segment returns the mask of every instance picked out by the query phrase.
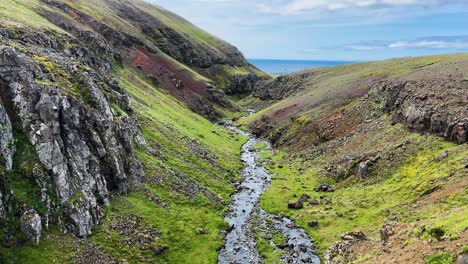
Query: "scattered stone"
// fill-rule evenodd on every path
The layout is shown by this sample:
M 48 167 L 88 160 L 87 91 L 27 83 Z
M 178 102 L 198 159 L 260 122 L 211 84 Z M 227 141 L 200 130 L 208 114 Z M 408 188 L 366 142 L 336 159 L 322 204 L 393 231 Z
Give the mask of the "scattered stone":
M 303 194 L 298 200 L 297 202 L 288 202 L 288 208 L 293 209 L 302 209 L 304 207 L 304 203 L 308 201 L 309 198 L 310 200 L 310 196 L 306 194 Z
M 322 184 L 318 185 L 318 186 L 314 188 L 315 192 L 334 192 L 335 190 L 329 185 L 323 184 Z
M 348 254 L 348 249 L 354 244 L 364 240 L 368 240 L 364 233 L 360 231 L 352 232 L 341 235 L 342 240 L 336 243 L 325 251 L 324 256 L 325 263 L 329 264 L 334 263 L 332 264 L 344 263 L 339 260 L 346 259 L 346 255 Z
M 342 235 L 341 236 L 342 240 L 366 240 L 368 239 L 366 235 L 361 231 L 356 231 L 354 232 L 349 232 Z
M 317 220 L 313 220 L 313 221 L 308 222 L 308 226 L 312 228 L 314 228 L 318 227 L 319 224 Z
M 315 205 L 319 205 L 319 202 L 317 200 L 313 200 L 309 202 L 309 204 L 315 206 Z
M 198 233 L 201 235 L 206 235 L 210 232 L 208 230 L 200 228 L 199 230 L 198 228 Z
M 295 202 L 288 202 L 288 208 L 293 209 L 301 209 L 305 206 L 303 206 L 303 202 L 299 201 Z
M 116 232 L 120 235 L 122 243 L 140 248 L 142 250 L 146 250 L 150 249 L 153 244 L 159 240 L 161 234 L 155 227 L 149 226 L 143 223 L 143 219 L 144 218 L 130 214 L 126 216 L 117 216 L 112 219 L 113 224 L 109 225 L 109 229 Z
M 380 230 L 380 239 L 382 244 L 385 245 L 388 241 L 389 238 L 394 235 L 393 226 L 394 225 L 389 224 L 385 224 Z
M 369 167 L 371 163 L 371 161 L 369 160 L 365 160 L 367 161 L 360 162 L 357 167 L 356 172 L 356 176 L 363 178 L 367 176 L 369 172 Z
M 441 161 L 447 158 L 448 156 L 448 151 L 444 151 L 438 158 L 439 161 Z
M 165 251 L 169 249 L 169 247 L 165 246 L 161 246 L 163 247 L 155 247 L 152 249 L 154 253 L 158 256 L 162 255 Z

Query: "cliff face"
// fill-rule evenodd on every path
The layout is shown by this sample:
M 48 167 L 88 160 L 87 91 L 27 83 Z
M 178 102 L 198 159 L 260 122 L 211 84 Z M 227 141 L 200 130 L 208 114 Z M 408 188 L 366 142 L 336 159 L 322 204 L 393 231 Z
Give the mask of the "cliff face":
M 105 208 L 110 202 L 112 194 L 126 194 L 132 191 L 142 193 L 153 201 L 162 201 L 149 195 L 149 191 L 142 182 L 159 186 L 171 192 L 177 192 L 192 200 L 202 195 L 215 205 L 222 201 L 221 193 L 229 193 L 228 179 L 238 165 L 230 156 L 239 148 L 233 138 L 220 143 L 225 146 L 223 154 L 209 149 L 207 141 L 228 135 L 204 119 L 214 120 L 237 110 L 224 93 L 239 76 L 253 76 L 257 79 L 267 76 L 249 64 L 236 48 L 197 28 L 185 20 L 167 11 L 140 1 L 83 1 L 29 0 L 3 2 L 0 14 L 0 213 L 2 244 L 9 246 L 22 244 L 26 239 L 39 242 L 44 231 L 53 226 L 81 237 L 89 237 L 94 226 L 101 223 Z M 194 172 L 180 164 L 195 163 Z M 160 203 L 163 209 L 172 200 Z M 214 130 L 217 135 L 204 136 Z M 220 165 L 217 160 L 229 160 Z M 172 141 L 178 141 L 176 150 Z M 194 126 L 188 130 L 187 123 Z
M 24 48 L 37 52 L 34 59 L 29 55 L 7 46 L 0 47 L 0 89 L 2 105 L 3 134 L 2 139 L 2 153 L 7 181 L 15 172 L 27 178 L 37 185 L 36 189 L 40 192 L 41 201 L 45 207 L 41 213 L 43 223 L 47 226 L 54 206 L 60 206 L 64 212 L 59 221 L 63 221 L 80 236 L 90 235 L 92 226 L 99 223 L 102 215 L 102 206 L 109 204 L 109 191 L 115 191 L 126 194 L 131 183 L 141 181 L 144 176 L 140 162 L 135 159 L 133 152 L 134 142 L 144 143 L 135 114 L 130 104 L 128 95 L 110 75 L 110 61 L 104 56 L 110 52 L 81 57 L 79 61 L 72 53 L 69 57 L 63 53 L 64 47 L 50 38 L 38 34 L 31 40 L 35 43 L 25 43 Z M 6 194 L 4 208 L 8 208 L 7 213 L 24 215 L 31 209 L 20 204 L 12 205 L 10 197 Z M 30 159 L 19 165 L 18 161 L 24 153 L 18 153 L 15 160 L 16 144 L 30 145 Z M 95 64 L 101 72 L 90 69 L 83 70 L 77 67 L 77 61 L 79 66 Z M 27 142 L 12 141 L 16 133 L 25 135 Z M 125 115 L 117 116 L 113 107 L 124 110 Z M 48 43 L 42 47 L 36 44 Z M 94 62 L 86 61 L 90 57 Z M 33 236 L 40 236 L 39 232 Z

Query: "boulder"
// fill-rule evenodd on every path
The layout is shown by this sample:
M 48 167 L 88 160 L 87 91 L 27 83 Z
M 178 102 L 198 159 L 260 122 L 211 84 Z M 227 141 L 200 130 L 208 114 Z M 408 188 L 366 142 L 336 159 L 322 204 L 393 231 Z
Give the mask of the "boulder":
M 368 175 L 369 171 L 369 167 L 371 163 L 371 161 L 369 160 L 365 160 L 367 161 L 360 162 L 357 167 L 356 170 L 356 176 L 361 177 L 359 178 L 364 178 Z
M 460 255 L 457 257 L 456 264 L 468 264 L 468 254 L 464 254 Z
M 335 190 L 329 185 L 323 184 L 322 184 L 318 185 L 318 186 L 314 188 L 315 192 L 334 192 Z
M 312 228 L 314 228 L 318 227 L 319 224 L 317 220 L 313 220 L 313 221 L 308 222 L 308 226 Z
M 167 246 L 163 246 L 161 247 L 155 247 L 153 248 L 153 252 L 158 256 L 162 255 L 165 251 L 169 249 Z
M 447 158 L 448 157 L 448 153 L 449 152 L 445 151 L 439 155 L 438 160 L 441 161 Z
M 393 226 L 389 224 L 385 224 L 380 230 L 379 232 L 380 234 L 380 239 L 382 244 L 386 244 L 387 243 L 389 238 L 394 235 Z
M 20 219 L 21 225 L 21 231 L 25 234 L 28 239 L 36 243 L 37 244 L 39 243 L 42 231 L 42 223 L 41 218 L 37 212 L 33 209 L 31 209 L 23 213 Z

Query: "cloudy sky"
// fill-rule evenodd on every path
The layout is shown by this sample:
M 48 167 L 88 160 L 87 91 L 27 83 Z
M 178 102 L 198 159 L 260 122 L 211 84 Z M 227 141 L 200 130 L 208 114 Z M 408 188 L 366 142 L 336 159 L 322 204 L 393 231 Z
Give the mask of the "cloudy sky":
M 360 61 L 434 54 L 468 52 L 468 0 L 260 0 L 147 0 L 174 12 L 182 16 L 203 29 L 226 40 L 235 45 L 249 58 L 322 60 L 345 60 Z

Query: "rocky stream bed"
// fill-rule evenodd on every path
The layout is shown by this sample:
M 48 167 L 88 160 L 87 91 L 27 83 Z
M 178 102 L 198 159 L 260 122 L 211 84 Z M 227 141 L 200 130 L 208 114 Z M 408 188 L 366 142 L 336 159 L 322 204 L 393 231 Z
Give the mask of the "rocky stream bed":
M 230 225 L 228 232 L 225 237 L 225 246 L 219 251 L 218 263 L 222 264 L 233 263 L 239 264 L 250 263 L 263 263 L 263 259 L 260 254 L 257 248 L 254 233 L 254 228 L 265 230 L 275 230 L 283 235 L 286 242 L 282 245 L 278 245 L 278 249 L 282 249 L 285 253 L 281 256 L 281 262 L 286 263 L 313 263 L 319 264 L 320 260 L 316 255 L 312 242 L 303 229 L 299 228 L 293 221 L 285 217 L 280 216 L 267 213 L 259 206 L 260 196 L 268 189 L 272 176 L 259 161 L 261 151 L 271 150 L 271 145 L 268 141 L 265 148 L 259 149 L 253 148 L 259 143 L 264 141 L 230 124 L 223 124 L 229 129 L 249 137 L 248 143 L 243 144 L 241 158 L 245 165 L 242 171 L 242 181 L 236 185 L 237 192 L 232 196 L 232 200 L 225 218 Z

